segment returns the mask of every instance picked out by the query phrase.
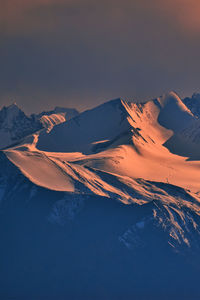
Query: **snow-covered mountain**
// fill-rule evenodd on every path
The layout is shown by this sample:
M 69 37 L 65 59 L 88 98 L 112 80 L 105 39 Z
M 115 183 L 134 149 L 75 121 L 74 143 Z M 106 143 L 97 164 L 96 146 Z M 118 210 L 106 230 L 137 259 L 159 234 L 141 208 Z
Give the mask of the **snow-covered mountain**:
M 3 107 L 0 111 L 0 149 L 4 148 L 13 144 L 19 141 L 26 136 L 31 134 L 42 128 L 42 126 L 40 122 L 32 117 L 30 117 L 26 116 L 24 112 L 15 104 L 17 103 L 13 103 L 13 104 L 7 107 Z
M 198 118 L 200 118 L 200 94 L 198 93 L 194 93 L 191 98 L 189 97 L 184 98 L 183 101 L 184 103 L 193 114 Z
M 37 115 L 35 115 L 35 118 L 39 120 L 42 123 L 43 127 L 47 129 L 47 132 L 51 131 L 52 128 L 56 125 L 71 119 L 72 118 L 78 115 L 80 113 L 75 109 L 71 108 L 55 107 L 55 109 L 50 111 L 45 111 Z
M 53 111 L 43 112 L 37 115 L 33 114 L 29 117 L 18 107 L 16 103 L 12 103 L 14 104 L 4 107 L 0 111 L 0 149 L 5 148 L 14 144 L 21 141 L 21 140 L 29 135 L 34 133 L 44 128 L 49 132 L 53 127 L 53 126 L 66 121 L 75 116 L 78 115 L 78 111 L 74 109 L 63 108 L 57 107 Z
M 198 129 L 199 121 L 195 114 L 173 91 L 161 97 L 142 103 L 132 103 L 119 98 L 79 114 L 71 119 L 54 126 L 51 130 L 39 130 L 19 144 L 0 152 L 0 198 L 2 213 L 0 236 L 4 242 L 0 257 L 3 267 L 3 286 L 0 290 L 0 295 L 14 297 L 19 300 L 23 291 L 24 299 L 31 294 L 35 299 L 57 299 L 59 294 L 64 299 L 182 299 L 198 299 L 200 292 L 198 281 L 198 274 L 200 270 L 199 252 L 200 242 L 200 161 L 192 159 L 188 151 L 193 148 L 192 128 Z M 10 238 L 4 237 L 4 227 Z M 9 281 L 13 289 L 8 289 Z M 5 254 L 10 258 L 5 260 Z M 9 268 L 11 275 L 7 274 Z
M 79 113 L 77 109 L 73 108 L 68 108 L 56 106 L 53 110 L 48 111 L 44 111 L 36 115 L 39 120 L 42 116 L 46 115 L 44 116 L 49 116 L 55 114 L 62 114 L 66 116 L 66 120 L 68 120 L 78 115 Z

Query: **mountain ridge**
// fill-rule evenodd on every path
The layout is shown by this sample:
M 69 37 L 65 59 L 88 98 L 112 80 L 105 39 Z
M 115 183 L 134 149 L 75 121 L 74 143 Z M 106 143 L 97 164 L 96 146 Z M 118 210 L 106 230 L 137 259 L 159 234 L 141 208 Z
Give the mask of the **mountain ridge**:
M 43 182 L 44 187 L 46 181 L 48 187 L 51 185 L 57 187 L 58 190 L 68 190 L 67 185 L 73 190 L 77 179 L 81 178 L 82 182 L 88 182 L 88 177 L 93 178 L 98 170 L 114 174 L 116 176 L 127 176 L 131 178 L 142 178 L 146 180 L 160 181 L 167 182 L 184 187 L 188 179 L 185 169 L 193 175 L 187 186 L 193 190 L 198 190 L 199 186 L 196 179 L 199 163 L 187 163 L 185 157 L 179 157 L 170 152 L 168 148 L 166 148 L 167 142 L 174 139 L 180 131 L 180 126 L 185 127 L 185 123 L 178 124 L 178 129 L 174 125 L 172 119 L 186 114 L 188 125 L 193 118 L 193 114 L 189 113 L 179 98 L 174 94 L 170 93 L 164 96 L 163 107 L 160 108 L 154 100 L 142 104 L 127 102 L 119 98 L 108 102 L 90 110 L 85 111 L 72 119 L 55 126 L 50 132 L 42 131 L 38 132 L 33 139 L 25 140 L 25 143 L 5 151 L 6 156 L 10 159 L 35 182 Z M 164 117 L 166 125 L 162 127 L 163 118 L 160 117 L 166 107 L 167 103 L 173 100 L 179 113 L 171 114 L 167 111 L 168 119 L 166 119 L 166 110 Z M 48 174 L 61 174 L 60 180 L 47 175 L 43 180 L 37 170 L 44 164 L 44 175 L 49 168 Z M 94 173 L 88 174 L 88 168 L 92 168 Z M 57 168 L 52 172 L 50 166 L 54 166 Z M 174 144 L 175 148 L 176 152 L 178 148 L 175 142 Z M 161 166 L 164 172 L 159 172 Z M 64 182 L 66 182 L 66 188 L 64 188 Z M 134 164 L 134 168 L 130 167 Z
M 43 112 L 39 115 L 33 114 L 31 116 L 27 116 L 18 106 L 15 101 L 12 105 L 4 106 L 0 111 L 0 149 L 8 147 L 20 142 L 25 138 L 30 135 L 35 133 L 40 130 L 45 129 L 49 132 L 55 125 L 65 121 L 73 117 L 78 114 L 78 111 L 74 109 L 60 108 L 56 106 L 55 111 Z

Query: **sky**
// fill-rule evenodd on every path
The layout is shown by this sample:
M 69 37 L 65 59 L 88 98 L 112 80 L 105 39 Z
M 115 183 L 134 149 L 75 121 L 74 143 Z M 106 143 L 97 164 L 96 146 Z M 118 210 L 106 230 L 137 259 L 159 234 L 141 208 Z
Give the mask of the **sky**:
M 182 97 L 190 95 L 194 92 L 200 92 L 200 1 L 194 0 L 92 0 L 0 0 L 0 106 L 7 105 L 15 101 L 28 113 L 51 109 L 56 106 L 73 107 L 83 110 L 95 106 L 108 100 L 120 97 L 141 101 L 154 98 L 168 91 L 174 90 Z

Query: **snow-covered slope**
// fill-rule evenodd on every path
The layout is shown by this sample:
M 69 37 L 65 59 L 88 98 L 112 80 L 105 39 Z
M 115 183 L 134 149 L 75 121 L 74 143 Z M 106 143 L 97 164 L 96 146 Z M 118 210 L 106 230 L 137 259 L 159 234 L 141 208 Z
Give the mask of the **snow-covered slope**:
M 150 139 L 161 142 L 168 137 L 167 129 L 177 132 L 186 127 L 191 123 L 194 118 L 193 114 L 186 107 L 181 100 L 175 93 L 172 92 L 167 95 L 145 104 L 139 104 L 129 103 L 121 99 L 117 99 L 101 105 L 94 109 L 85 112 L 68 122 L 63 123 L 53 129 L 50 134 L 43 133 L 39 136 L 37 148 L 42 150 L 54 152 L 79 152 L 92 153 L 114 145 L 127 144 L 134 143 L 132 138 L 150 142 Z M 154 132 L 149 132 L 149 125 Z
M 64 122 L 69 120 L 74 117 L 78 115 L 80 113 L 75 109 L 71 108 L 55 107 L 55 109 L 51 111 L 46 111 L 41 113 L 37 115 L 35 115 L 35 118 L 39 120 L 42 123 L 43 127 L 47 129 L 47 132 L 51 131 L 52 128 L 56 125 Z
M 39 149 L 50 151 L 67 152 L 81 151 L 92 152 L 92 148 L 96 148 L 96 143 L 105 143 L 125 131 L 127 131 L 127 126 L 129 125 L 126 119 L 127 115 L 126 111 L 121 100 L 117 99 L 118 100 L 111 101 L 94 109 L 94 110 L 84 112 L 78 116 L 69 121 L 56 126 L 55 130 L 52 130 L 50 134 L 46 135 L 45 132 L 39 136 L 38 145 L 37 143 Z
M 65 163 L 65 167 L 58 161 L 50 159 L 43 154 L 37 160 L 32 154 L 32 158 L 27 157 L 27 161 L 22 158 L 17 158 L 12 155 L 14 154 L 6 152 L 1 154 L 0 161 L 2 167 L 0 173 L 0 202 L 7 205 L 19 195 L 26 195 L 28 202 L 37 195 L 40 202 L 40 194 L 42 189 L 60 192 L 64 192 L 53 205 L 49 217 L 49 221 L 54 223 L 63 224 L 69 219 L 73 219 L 83 205 L 86 199 L 98 197 L 108 199 L 114 199 L 124 204 L 129 205 L 144 206 L 144 211 L 147 204 L 151 204 L 151 211 L 147 217 L 145 213 L 135 225 L 136 227 L 129 230 L 128 234 L 124 234 L 120 237 L 120 241 L 129 248 L 134 248 L 135 241 L 133 236 L 136 229 L 140 229 L 151 225 L 159 227 L 165 234 L 170 247 L 178 249 L 181 245 L 187 248 L 191 246 L 195 240 L 194 236 L 190 234 L 190 230 L 194 231 L 197 238 L 199 234 L 200 208 L 200 194 L 166 183 L 157 182 L 140 179 L 134 179 L 110 173 L 95 169 L 85 167 L 70 163 Z M 33 171 L 32 175 L 38 173 L 38 167 L 40 164 L 38 182 L 32 177 L 17 165 L 19 159 L 21 164 L 29 163 Z
M 44 116 L 49 116 L 53 114 L 63 114 L 66 118 L 66 120 L 68 120 L 78 115 L 79 113 L 77 109 L 71 108 L 61 107 L 57 106 L 52 110 L 48 111 L 44 111 L 36 115 L 39 120 L 42 116 L 46 115 Z
M 93 195 L 57 192 L 47 190 L 33 184 L 20 174 L 17 169 L 13 170 L 11 165 L 4 183 L 6 191 L 1 203 L 0 234 L 1 242 L 0 253 L 1 275 L 0 295 L 2 299 L 48 299 L 55 300 L 60 299 L 107 299 L 111 300 L 136 299 L 146 300 L 163 299 L 198 299 L 200 292 L 198 281 L 200 268 L 199 251 L 199 216 L 187 207 L 187 203 L 192 207 L 193 201 L 196 206 L 196 201 L 182 189 L 166 184 L 153 184 L 155 193 L 151 196 L 159 194 L 160 201 L 154 200 L 142 205 L 133 204 L 125 205 L 115 199 Z M 178 199 L 177 205 L 168 204 L 168 200 L 163 204 L 162 197 Z M 152 182 L 145 182 L 150 194 L 152 189 Z
M 165 146 L 172 152 L 180 156 L 184 156 L 191 160 L 199 160 L 200 158 L 200 150 L 199 152 L 200 144 L 200 119 L 199 121 L 200 113 L 200 95 L 198 94 L 192 94 L 194 95 L 190 98 L 186 98 L 182 100 L 188 108 L 192 113 L 194 117 L 193 117 L 192 121 L 187 123 L 185 127 L 181 127 L 179 131 L 174 132 L 173 136 L 168 140 L 166 141 Z M 183 118 L 177 118 L 177 120 L 181 123 L 183 120 Z
M 168 93 L 168 94 L 158 98 L 155 102 L 159 107 L 160 111 L 158 119 L 159 123 L 166 128 L 168 128 L 176 132 L 185 128 L 191 123 L 194 118 L 194 116 L 192 113 L 182 101 L 176 93 L 172 92 Z

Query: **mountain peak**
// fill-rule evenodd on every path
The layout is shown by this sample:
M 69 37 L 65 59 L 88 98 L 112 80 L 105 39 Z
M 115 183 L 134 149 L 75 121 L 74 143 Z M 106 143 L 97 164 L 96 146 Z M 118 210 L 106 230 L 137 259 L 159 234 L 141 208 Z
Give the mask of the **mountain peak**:
M 184 104 L 187 106 L 196 118 L 200 118 L 200 95 L 199 93 L 195 93 L 191 96 L 193 97 L 187 97 L 183 99 Z
M 192 99 L 200 101 L 200 93 L 194 93 L 193 92 Z
M 123 103 L 123 99 L 119 97 L 120 98 L 116 98 L 105 102 L 101 104 L 94 108 L 95 109 L 99 107 L 103 107 L 109 105 L 116 106 L 114 105 L 122 104 Z
M 63 107 L 57 106 L 54 108 L 54 112 L 57 113 L 70 113 L 79 114 L 78 110 L 74 108 Z
M 169 92 L 164 94 L 157 99 L 162 107 L 170 103 L 175 102 L 178 104 L 180 104 L 182 107 L 182 103 L 183 104 L 181 99 L 176 92 L 172 91 Z
M 50 133 L 44 133 L 39 136 L 37 147 L 41 150 L 46 150 L 54 152 L 70 152 L 77 151 L 85 153 L 93 153 L 94 149 L 98 149 L 94 145 L 98 144 L 99 150 L 101 145 L 101 150 L 105 145 L 112 144 L 114 139 L 125 132 L 127 136 L 130 130 L 130 125 L 128 120 L 129 114 L 126 102 L 120 98 L 118 98 L 109 101 L 89 110 L 84 111 L 75 118 L 54 127 Z
M 17 109 L 20 110 L 20 109 L 17 104 L 18 103 L 14 102 L 13 103 L 7 106 L 4 107 L 10 110 L 16 109 L 15 110 Z
M 17 104 L 15 100 L 14 102 L 11 102 L 13 103 L 8 106 L 8 107 L 17 106 Z
M 15 115 L 16 117 L 19 113 L 23 113 L 24 115 L 24 113 L 18 106 L 16 102 L 13 102 L 13 103 L 7 106 L 4 106 L 0 111 L 1 113 L 2 111 L 2 113 L 7 115 L 7 118 L 9 115 L 9 118 L 15 118 Z
M 171 91 L 157 98 L 157 100 L 159 104 L 162 108 L 166 108 L 170 110 L 170 111 L 174 109 L 172 108 L 176 109 L 175 108 L 188 113 L 188 114 L 192 116 L 193 115 L 192 113 L 181 99 L 177 93 L 173 91 Z
M 181 130 L 187 126 L 192 120 L 194 116 L 192 112 L 187 107 L 178 95 L 173 91 L 170 92 L 156 99 L 154 102 L 158 107 L 159 105 L 160 112 L 158 120 L 160 124 L 161 125 L 166 128 L 175 131 L 175 132 Z
M 23 111 L 17 106 L 16 102 L 14 102 L 8 106 L 4 106 L 0 111 L 1 119 L 9 123 L 14 121 L 13 120 L 20 114 L 25 115 Z

